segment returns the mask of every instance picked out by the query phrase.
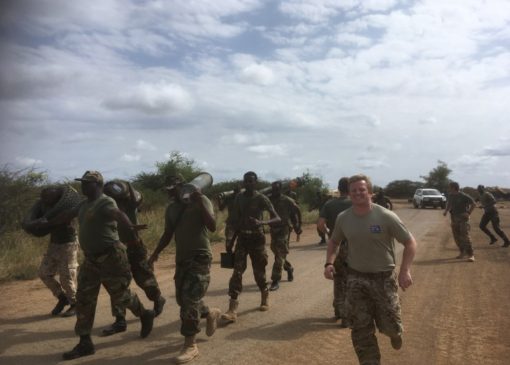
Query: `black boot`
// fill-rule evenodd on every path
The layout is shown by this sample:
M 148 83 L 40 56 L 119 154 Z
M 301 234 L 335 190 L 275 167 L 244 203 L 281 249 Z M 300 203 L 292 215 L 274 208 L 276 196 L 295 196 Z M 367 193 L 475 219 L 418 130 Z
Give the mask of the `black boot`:
M 70 351 L 63 354 L 63 360 L 70 360 L 85 356 L 91 355 L 95 353 L 95 349 L 89 334 L 84 336 L 80 336 L 80 342 Z
M 162 313 L 164 305 L 165 305 L 166 301 L 164 297 L 160 295 L 154 302 L 154 309 L 155 317 L 159 316 Z
M 61 313 L 65 306 L 69 304 L 69 302 L 65 294 L 61 293 L 58 297 L 58 301 L 56 305 L 51 312 L 52 315 L 55 316 Z
M 117 316 L 115 322 L 109 327 L 105 329 L 103 329 L 102 334 L 104 336 L 109 336 L 118 333 L 126 331 L 127 327 L 127 324 L 124 316 Z
M 277 281 L 272 281 L 272 282 L 269 289 L 271 291 L 275 291 L 279 289 L 279 282 Z
M 294 276 L 293 273 L 294 269 L 292 267 L 285 271 L 287 271 L 287 278 L 289 282 L 292 282 L 294 280 Z
M 62 317 L 71 317 L 76 315 L 76 306 L 75 304 L 71 304 L 69 308 L 63 313 L 62 312 Z
M 140 317 L 141 325 L 140 337 L 145 338 L 149 335 L 152 330 L 155 316 L 155 312 L 152 310 L 144 310 L 141 315 Z

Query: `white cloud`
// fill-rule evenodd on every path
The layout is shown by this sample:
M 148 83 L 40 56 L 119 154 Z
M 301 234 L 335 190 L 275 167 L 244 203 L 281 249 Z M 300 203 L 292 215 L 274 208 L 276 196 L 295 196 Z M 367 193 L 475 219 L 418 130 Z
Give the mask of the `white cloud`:
M 274 145 L 255 145 L 247 147 L 247 151 L 253 152 L 260 155 L 261 156 L 265 157 L 276 156 L 285 156 L 287 153 L 287 146 L 272 144 Z
M 183 88 L 179 85 L 162 83 L 156 84 L 144 84 L 140 85 L 126 94 L 109 98 L 105 100 L 103 104 L 106 108 L 114 110 L 131 109 L 137 110 L 149 114 L 163 114 L 183 112 L 189 110 L 193 104 L 192 96 Z
M 141 157 L 141 155 L 137 154 L 123 154 L 120 159 L 125 162 L 133 162 L 140 161 Z
M 510 156 L 510 145 L 501 145 L 503 146 L 490 147 L 486 147 L 483 149 L 481 154 L 484 156 Z
M 157 148 L 152 144 L 151 143 L 141 139 L 139 139 L 136 141 L 135 150 L 142 151 L 155 151 Z
M 419 124 L 426 125 L 432 125 L 437 124 L 437 118 L 432 116 L 430 117 L 426 117 L 419 120 Z
M 42 160 L 36 159 L 35 158 L 19 156 L 15 158 L 16 162 L 20 165 L 24 167 L 28 167 L 37 165 L 41 165 L 43 162 Z
M 263 65 L 257 64 L 251 64 L 243 69 L 241 72 L 241 78 L 246 81 L 265 86 L 269 85 L 274 83 L 275 77 L 273 71 L 268 67 Z

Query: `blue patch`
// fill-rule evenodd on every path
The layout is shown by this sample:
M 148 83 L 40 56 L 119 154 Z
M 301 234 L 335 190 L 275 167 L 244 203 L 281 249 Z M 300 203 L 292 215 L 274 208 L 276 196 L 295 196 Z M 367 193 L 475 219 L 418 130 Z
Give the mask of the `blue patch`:
M 381 233 L 382 231 L 382 229 L 380 225 L 371 225 L 370 228 L 370 232 L 373 233 Z

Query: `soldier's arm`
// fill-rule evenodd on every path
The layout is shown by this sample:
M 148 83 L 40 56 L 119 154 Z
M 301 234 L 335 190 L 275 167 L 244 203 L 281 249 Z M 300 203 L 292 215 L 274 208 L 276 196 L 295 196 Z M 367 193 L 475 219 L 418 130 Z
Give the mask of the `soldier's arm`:
M 166 227 L 164 232 L 160 238 L 160 239 L 157 246 L 153 252 L 150 256 L 148 260 L 149 265 L 153 267 L 153 263 L 157 261 L 159 257 L 159 255 L 163 250 L 163 249 L 167 247 L 173 237 L 174 231 L 171 227 Z
M 411 266 L 415 256 L 417 248 L 417 244 L 413 236 L 411 234 L 411 238 L 407 241 L 403 243 L 404 247 L 400 269 L 398 277 L 399 286 L 404 290 L 405 290 L 412 285 Z
M 27 226 L 38 228 L 45 228 L 55 226 L 69 222 L 76 217 L 77 217 L 79 209 L 79 205 L 74 208 L 69 210 L 65 210 L 53 218 L 48 220 L 45 218 L 38 219 L 30 222 L 26 222 Z
M 212 232 L 216 231 L 216 220 L 212 211 L 213 210 L 208 208 L 205 204 L 204 200 L 202 198 L 202 194 L 198 191 L 194 191 L 190 197 L 193 202 L 198 205 L 201 211 L 202 217 L 206 226 L 208 230 Z
M 328 242 L 327 248 L 326 261 L 325 265 L 324 266 L 324 277 L 327 279 L 333 280 L 334 275 L 335 273 L 335 269 L 333 264 L 336 258 L 338 248 L 341 242 L 337 240 L 333 237 L 331 237 Z

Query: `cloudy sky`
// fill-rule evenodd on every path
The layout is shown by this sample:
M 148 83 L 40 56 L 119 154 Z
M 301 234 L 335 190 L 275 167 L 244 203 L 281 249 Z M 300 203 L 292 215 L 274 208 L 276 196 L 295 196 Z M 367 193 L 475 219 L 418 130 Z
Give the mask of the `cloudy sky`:
M 510 187 L 510 0 L 279 0 L 182 0 L 101 0 L 79 1 L 57 0 L 3 0 L 0 18 L 0 164 L 16 169 L 31 166 L 47 171 L 53 179 L 74 178 L 90 168 L 102 171 L 106 178 L 129 178 L 142 171 L 150 171 L 172 151 L 182 151 L 218 181 L 240 178 L 245 171 L 253 170 L 266 180 L 298 176 L 307 171 L 320 176 L 333 187 L 340 176 L 364 172 L 381 186 L 398 179 L 419 180 L 442 160 L 446 162 L 461 185 L 483 184 Z

